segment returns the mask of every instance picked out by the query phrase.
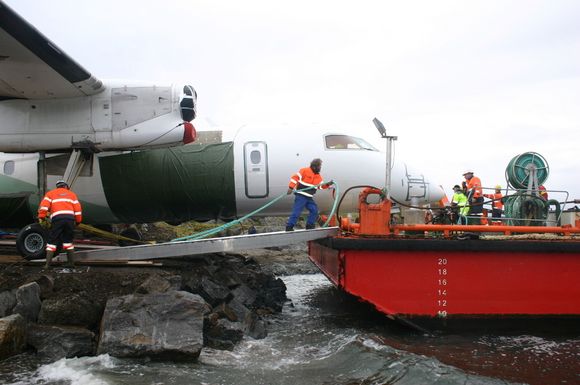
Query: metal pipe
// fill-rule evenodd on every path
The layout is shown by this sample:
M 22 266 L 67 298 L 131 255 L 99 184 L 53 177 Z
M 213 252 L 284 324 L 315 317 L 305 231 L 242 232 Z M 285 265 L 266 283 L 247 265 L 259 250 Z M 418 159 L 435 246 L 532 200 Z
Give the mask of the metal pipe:
M 508 233 L 512 233 L 516 232 L 521 233 L 580 233 L 580 228 L 576 227 L 544 227 L 522 226 L 485 225 L 446 225 L 421 224 L 417 225 L 395 225 L 391 228 L 396 231 L 454 231 L 477 232 L 492 232 L 496 233 L 501 232 Z

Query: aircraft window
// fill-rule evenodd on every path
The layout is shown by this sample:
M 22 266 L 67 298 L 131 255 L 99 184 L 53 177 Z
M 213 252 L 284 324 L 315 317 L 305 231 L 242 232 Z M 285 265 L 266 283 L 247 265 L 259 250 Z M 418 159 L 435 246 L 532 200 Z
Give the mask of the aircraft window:
M 261 159 L 261 153 L 258 151 L 255 150 L 250 153 L 250 159 L 252 163 L 252 164 L 256 164 L 260 163 Z
M 378 151 L 376 148 L 364 140 L 363 139 L 346 135 L 328 135 L 325 137 L 326 149 L 346 149 L 363 150 Z
M 15 165 L 14 161 L 6 161 L 4 164 L 4 166 L 3 171 L 5 175 L 11 175 L 14 173 Z

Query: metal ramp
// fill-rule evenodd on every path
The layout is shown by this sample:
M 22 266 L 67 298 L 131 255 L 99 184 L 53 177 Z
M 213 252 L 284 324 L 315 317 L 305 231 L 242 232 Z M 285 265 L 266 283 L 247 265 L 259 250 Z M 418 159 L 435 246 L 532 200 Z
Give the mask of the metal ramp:
M 236 252 L 253 249 L 282 246 L 329 237 L 338 234 L 338 227 L 330 227 L 310 230 L 300 230 L 289 232 L 284 231 L 254 234 L 176 242 L 172 242 L 149 245 L 142 245 L 92 250 L 76 251 L 74 260 L 78 262 L 97 261 L 131 261 L 170 258 L 221 252 Z

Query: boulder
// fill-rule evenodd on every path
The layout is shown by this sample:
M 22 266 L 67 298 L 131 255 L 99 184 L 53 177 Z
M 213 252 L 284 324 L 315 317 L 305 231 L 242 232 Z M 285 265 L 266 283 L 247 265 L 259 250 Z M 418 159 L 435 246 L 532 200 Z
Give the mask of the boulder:
M 140 294 L 159 293 L 166 292 L 170 290 L 179 290 L 181 283 L 181 277 L 177 276 L 172 276 L 168 278 L 162 277 L 158 275 L 153 275 L 150 277 L 137 288 L 136 292 Z
M 266 323 L 260 318 L 253 313 L 252 312 L 253 318 L 252 316 L 246 324 L 246 331 L 247 335 L 255 339 L 264 339 L 267 335 L 267 330 Z
M 230 321 L 234 322 L 238 321 L 238 315 L 234 311 L 229 305 L 225 303 L 221 303 L 221 304 L 215 307 L 214 307 L 213 311 L 217 314 L 218 318 L 225 318 L 229 320 Z
M 200 285 L 200 294 L 210 305 L 215 306 L 230 299 L 232 295 L 227 287 L 222 286 L 214 282 L 206 277 L 202 277 Z
M 182 291 L 170 291 L 163 293 L 155 293 L 144 295 L 134 294 L 108 299 L 104 312 L 97 354 L 108 354 L 118 357 L 146 357 L 159 360 L 186 361 L 196 361 L 203 347 L 203 326 L 204 316 L 210 312 L 210 306 L 198 295 Z
M 0 361 L 11 356 L 22 353 L 26 345 L 26 320 L 19 314 L 14 314 L 0 319 Z
M 13 310 L 13 314 L 20 314 L 29 322 L 36 322 L 41 308 L 40 293 L 40 287 L 35 281 L 30 283 L 26 284 L 19 287 L 16 292 L 16 305 Z
M 51 362 L 63 358 L 68 358 L 93 355 L 95 351 L 96 346 L 94 333 L 84 328 L 65 326 L 31 324 L 28 330 L 27 343 L 36 349 L 37 353 L 43 357 L 50 358 Z
M 265 324 L 263 320 L 259 318 L 256 314 L 248 309 L 245 305 L 235 299 L 227 304 L 229 309 L 235 314 L 238 321 L 242 323 L 244 332 L 249 336 L 256 339 L 261 339 L 267 337 L 267 332 Z
M 234 298 L 241 303 L 249 307 L 251 307 L 256 299 L 257 293 L 245 284 L 242 284 L 235 288 L 232 292 Z
M 214 275 L 214 281 L 227 288 L 232 289 L 238 286 L 243 283 L 237 273 L 232 269 L 226 266 L 222 266 Z
M 93 330 L 97 329 L 101 319 L 104 308 L 100 303 L 92 300 L 80 294 L 73 294 L 69 295 L 45 299 L 42 303 L 41 309 L 38 318 L 38 323 L 42 324 L 57 325 L 66 325 L 83 327 Z
M 204 337 L 204 344 L 212 348 L 223 350 L 232 350 L 237 343 L 243 339 L 244 333 L 244 325 L 240 322 L 233 322 L 223 318 L 219 319 L 210 316 L 207 320 L 207 325 Z
M 256 339 L 266 338 L 267 334 L 265 323 L 253 312 L 249 310 L 246 306 L 236 299 L 232 299 L 229 303 L 223 303 L 215 307 L 210 315 L 206 318 L 204 339 L 204 343 L 208 346 L 217 349 L 230 350 L 246 335 Z
M 43 298 L 47 298 L 49 294 L 53 291 L 54 285 L 54 277 L 51 276 L 46 274 L 43 274 L 38 278 L 34 281 L 39 285 L 40 291 L 40 298 L 45 299 Z
M 15 290 L 7 290 L 0 293 L 0 318 L 11 314 L 13 309 L 16 304 L 16 299 Z
M 253 308 L 263 308 L 270 309 L 274 312 L 280 312 L 286 299 L 286 287 L 283 281 L 280 279 L 267 274 L 259 273 L 256 276 L 260 289 L 253 303 Z

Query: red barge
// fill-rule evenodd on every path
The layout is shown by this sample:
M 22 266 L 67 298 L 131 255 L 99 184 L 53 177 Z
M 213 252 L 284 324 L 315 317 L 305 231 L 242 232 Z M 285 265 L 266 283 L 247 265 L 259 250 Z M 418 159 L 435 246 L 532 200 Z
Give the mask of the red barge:
M 373 305 L 382 313 L 423 330 L 446 329 L 514 329 L 546 327 L 550 330 L 580 332 L 580 238 L 575 237 L 580 233 L 580 216 L 575 212 L 574 223 L 563 226 L 512 226 L 500 224 L 478 225 L 402 225 L 392 224 L 390 199 L 385 198 L 376 204 L 367 204 L 367 195 L 382 191 L 368 188 L 360 194 L 359 222 L 354 224 L 345 219 L 341 220 L 341 235 L 309 242 L 309 257 L 337 287 Z M 487 233 L 503 234 L 495 237 L 483 235 Z M 539 236 L 532 233 L 553 234 Z

